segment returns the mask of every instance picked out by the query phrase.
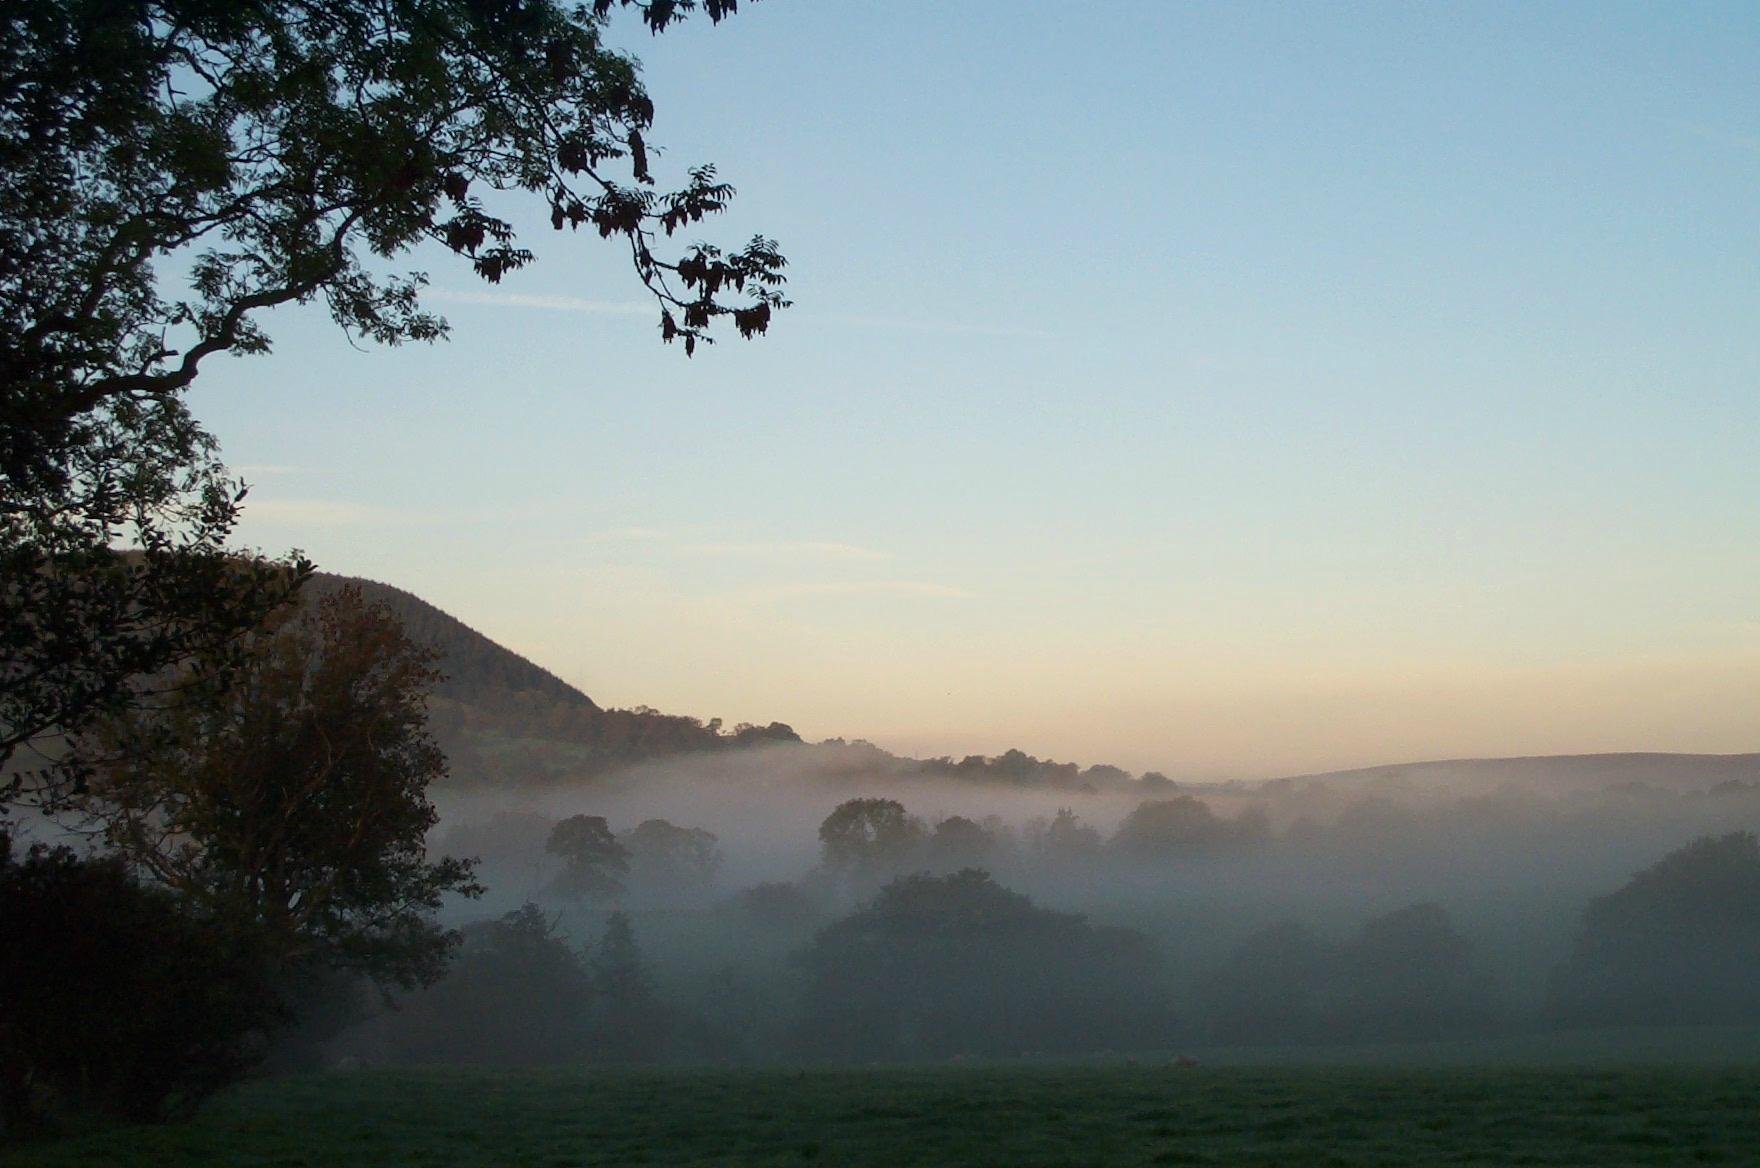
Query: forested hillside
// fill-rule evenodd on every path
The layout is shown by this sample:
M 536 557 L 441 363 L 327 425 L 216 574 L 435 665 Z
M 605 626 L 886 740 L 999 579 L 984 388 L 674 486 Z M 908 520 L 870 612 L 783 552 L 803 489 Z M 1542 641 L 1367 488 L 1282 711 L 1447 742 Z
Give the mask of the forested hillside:
M 718 720 L 707 723 L 693 717 L 664 714 L 647 708 L 607 709 L 545 669 L 502 646 L 410 592 L 380 582 L 320 573 L 311 583 L 312 598 L 347 584 L 358 584 L 367 600 L 383 603 L 399 616 L 411 637 L 437 650 L 444 679 L 436 688 L 430 705 L 432 728 L 450 759 L 452 786 L 511 786 L 587 777 L 621 766 L 669 755 L 734 748 L 767 742 L 799 740 L 787 725 L 738 726 L 724 733 Z

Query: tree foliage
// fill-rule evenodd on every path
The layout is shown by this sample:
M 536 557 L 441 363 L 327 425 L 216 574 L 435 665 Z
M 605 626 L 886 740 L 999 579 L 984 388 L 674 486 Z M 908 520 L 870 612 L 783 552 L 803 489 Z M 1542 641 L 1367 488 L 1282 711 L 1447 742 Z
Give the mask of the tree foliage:
M 1329 1023 L 1342 1035 L 1355 1040 L 1388 1041 L 1431 1040 L 1482 1031 L 1497 1018 L 1492 982 L 1475 965 L 1472 943 L 1459 933 L 1448 913 L 1438 905 L 1422 902 L 1370 919 L 1340 950 Z
M 1470 942 L 1458 932 L 1445 909 L 1422 902 L 1370 919 L 1342 945 L 1328 942 L 1303 925 L 1284 921 L 1248 936 L 1200 985 L 1215 1037 L 1224 1042 L 1281 1045 L 1318 1041 L 1425 1041 L 1488 1030 L 1502 1020 L 1495 984 L 1477 968 Z
M 349 333 L 386 344 L 437 338 L 446 326 L 420 306 L 421 275 L 383 275 L 370 260 L 394 260 L 425 240 L 445 245 L 490 283 L 531 262 L 511 222 L 488 212 L 485 192 L 525 190 L 547 202 L 553 227 L 586 228 L 626 243 L 636 274 L 655 296 L 667 339 L 704 340 L 711 320 L 730 315 L 741 333 L 763 332 L 780 297 L 782 259 L 765 239 L 730 253 L 701 243 L 668 260 L 659 242 L 723 209 L 734 192 L 703 165 L 673 192 L 657 188 L 645 139 L 656 113 L 632 59 L 603 43 L 613 2 L 578 8 L 549 0 L 492 0 L 482 3 L 334 0 L 152 0 L 128 5 L 62 0 L 7 8 L 0 86 L 0 166 L 7 220 L 0 244 L 5 329 L 0 357 L 11 429 L 4 459 L 9 474 L 64 472 L 69 424 L 103 406 L 170 402 L 213 353 L 264 351 L 269 341 L 253 313 L 282 303 L 321 300 Z M 626 2 L 657 32 L 694 9 L 695 4 Z M 188 259 L 187 277 L 168 289 L 153 264 L 173 254 Z M 704 6 L 715 21 L 734 9 L 724 0 Z
M 925 837 L 923 823 L 908 814 L 899 801 L 882 798 L 855 798 L 840 804 L 823 821 L 818 831 L 823 862 L 830 870 L 857 874 L 894 871 L 911 860 Z
M 931 868 L 938 871 L 955 871 L 970 867 L 982 867 L 991 862 L 998 847 L 997 837 L 982 825 L 964 816 L 954 815 L 938 821 L 926 841 L 925 858 Z
M 1331 990 L 1338 960 L 1335 947 L 1323 941 L 1310 928 L 1295 922 L 1282 922 L 1258 931 L 1236 946 L 1224 963 L 1203 980 L 1200 988 L 1214 1036 L 1224 1043 L 1284 1045 L 1318 1040 L 1326 1034 L 1326 996 Z
M 1100 857 L 1103 844 L 1099 831 L 1086 823 L 1071 808 L 1060 808 L 1051 819 L 1031 825 L 1030 839 L 1040 859 L 1054 866 L 1092 864 Z
M 164 702 L 119 717 L 95 736 L 92 748 L 104 756 L 82 808 L 101 824 L 108 844 L 201 911 L 244 933 L 260 933 L 277 959 L 358 971 L 406 986 L 438 975 L 452 938 L 430 920 L 446 892 L 475 892 L 467 861 L 427 858 L 424 836 L 438 819 L 425 789 L 445 772 L 445 760 L 426 730 L 425 697 L 435 677 L 429 651 L 412 643 L 391 614 L 344 587 L 308 607 L 284 610 L 271 627 L 251 636 L 248 655 L 236 671 L 190 670 Z
M 556 823 L 548 838 L 545 851 L 563 859 L 563 869 L 550 884 L 550 892 L 571 899 L 606 899 L 620 895 L 626 890 L 625 880 L 629 872 L 629 851 L 610 828 L 606 818 L 599 816 L 575 815 Z
M 1111 840 L 1112 846 L 1124 855 L 1146 862 L 1177 860 L 1219 848 L 1265 842 L 1270 837 L 1269 822 L 1262 810 L 1250 809 L 1231 819 L 1220 818 L 1202 801 L 1190 795 L 1178 795 L 1170 799 L 1144 801 L 1123 820 Z
M 664 819 L 650 819 L 641 823 L 620 840 L 628 850 L 633 876 L 639 886 L 662 896 L 701 895 L 710 888 L 722 862 L 717 836 L 705 829 L 679 827 Z

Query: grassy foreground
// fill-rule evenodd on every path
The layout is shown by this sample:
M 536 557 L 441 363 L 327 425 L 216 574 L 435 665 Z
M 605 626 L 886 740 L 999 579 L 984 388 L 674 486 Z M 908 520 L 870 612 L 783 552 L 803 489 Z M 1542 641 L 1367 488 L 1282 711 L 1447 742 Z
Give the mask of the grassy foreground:
M 191 1124 L 120 1129 L 0 1153 L 2 1166 L 206 1165 L 347 1168 L 356 1165 L 575 1167 L 585 1165 L 1106 1165 L 1599 1165 L 1760 1163 L 1760 1071 L 1724 1069 L 1606 1071 L 1316 1068 L 1112 1067 L 836 1071 L 496 1072 L 361 1072 L 256 1083 L 213 1102 Z

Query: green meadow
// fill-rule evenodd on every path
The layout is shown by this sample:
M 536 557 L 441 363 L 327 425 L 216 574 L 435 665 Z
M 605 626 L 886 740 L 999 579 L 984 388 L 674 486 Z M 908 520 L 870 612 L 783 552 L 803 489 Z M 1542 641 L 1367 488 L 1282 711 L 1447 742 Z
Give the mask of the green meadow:
M 586 1165 L 852 1166 L 959 1165 L 1608 1165 L 1760 1163 L 1760 1070 L 1740 1068 L 1623 1069 L 1112 1066 L 766 1071 L 355 1072 L 256 1082 L 220 1097 L 188 1123 L 78 1134 L 1 1153 L 3 1168 L 204 1165 L 270 1168 L 384 1166 L 577 1168 Z

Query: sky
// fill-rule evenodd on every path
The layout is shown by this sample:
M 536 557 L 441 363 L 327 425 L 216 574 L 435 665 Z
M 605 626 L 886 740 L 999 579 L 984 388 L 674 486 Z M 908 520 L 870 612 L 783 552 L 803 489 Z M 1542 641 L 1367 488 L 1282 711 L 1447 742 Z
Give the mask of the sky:
M 591 234 L 551 233 L 541 206 L 514 206 L 537 264 L 490 288 L 444 251 L 410 256 L 453 328 L 448 343 L 386 350 L 351 345 L 319 311 L 266 315 L 275 353 L 206 366 L 190 401 L 252 488 L 240 541 L 408 588 L 608 704 L 795 726 L 919 755 L 1027 752 L 1191 778 L 1254 777 L 1425 758 L 1637 750 L 1760 751 L 1760 13 L 1751 4 L 1335 5 L 761 0 L 715 28 L 702 19 L 655 37 L 621 19 L 611 38 L 643 59 L 663 180 L 710 160 L 740 195 L 699 237 L 735 245 L 759 231 L 781 241 L 796 304 L 757 342 L 731 336 L 691 359 L 664 345 L 625 258 Z

